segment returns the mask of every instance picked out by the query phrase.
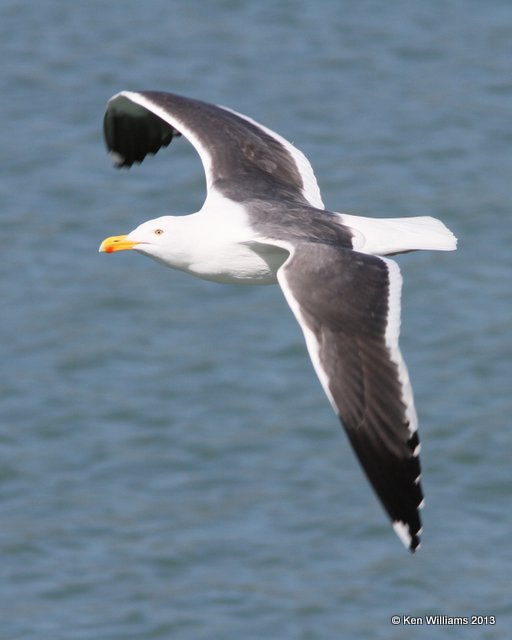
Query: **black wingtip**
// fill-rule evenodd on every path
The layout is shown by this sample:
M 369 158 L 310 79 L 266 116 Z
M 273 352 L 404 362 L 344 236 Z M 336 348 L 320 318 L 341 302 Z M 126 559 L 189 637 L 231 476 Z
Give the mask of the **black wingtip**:
M 120 95 L 109 102 L 103 121 L 103 130 L 105 143 L 109 152 L 114 155 L 114 165 L 118 168 L 129 168 L 134 164 L 140 164 L 149 155 L 154 155 L 162 148 L 166 147 L 171 143 L 173 138 L 182 134 L 147 108 L 130 102 L 129 98 Z
M 421 544 L 420 538 L 421 528 L 411 533 L 411 529 L 410 525 L 399 520 L 395 520 L 392 524 L 394 531 L 408 550 L 413 554 L 420 548 Z

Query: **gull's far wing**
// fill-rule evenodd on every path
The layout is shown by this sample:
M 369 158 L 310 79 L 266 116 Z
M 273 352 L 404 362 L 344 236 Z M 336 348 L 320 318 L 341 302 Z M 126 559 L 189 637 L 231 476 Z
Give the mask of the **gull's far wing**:
M 168 146 L 174 137 L 184 135 L 198 152 L 204 167 L 208 190 L 214 189 L 234 200 L 250 195 L 246 190 L 232 189 L 231 179 L 235 179 L 237 185 L 244 176 L 249 178 L 247 184 L 256 196 L 261 191 L 307 204 L 320 209 L 324 208 L 319 189 L 312 167 L 303 153 L 281 136 L 251 119 L 226 108 L 166 92 L 148 91 L 138 92 L 124 91 L 109 99 L 104 119 L 104 135 L 108 149 L 114 156 L 117 166 L 128 167 L 137 162 L 142 162 L 147 155 L 156 153 L 160 148 Z

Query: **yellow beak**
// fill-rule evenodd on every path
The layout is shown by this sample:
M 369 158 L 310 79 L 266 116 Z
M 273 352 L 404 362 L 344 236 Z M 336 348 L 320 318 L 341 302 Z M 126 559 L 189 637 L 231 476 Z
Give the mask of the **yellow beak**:
M 132 249 L 135 245 L 140 243 L 126 240 L 127 236 L 125 235 L 119 235 L 106 238 L 101 244 L 99 248 L 99 252 L 103 252 L 110 253 L 117 251 L 127 250 Z

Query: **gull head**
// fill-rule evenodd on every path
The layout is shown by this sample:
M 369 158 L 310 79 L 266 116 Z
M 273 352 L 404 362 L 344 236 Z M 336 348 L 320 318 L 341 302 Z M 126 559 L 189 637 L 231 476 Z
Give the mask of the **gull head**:
M 165 263 L 169 262 L 176 239 L 173 235 L 173 230 L 176 218 L 172 216 L 162 216 L 162 217 L 150 220 L 143 223 L 126 235 L 111 236 L 103 240 L 99 248 L 99 252 L 106 253 L 111 253 L 126 250 L 134 250 Z

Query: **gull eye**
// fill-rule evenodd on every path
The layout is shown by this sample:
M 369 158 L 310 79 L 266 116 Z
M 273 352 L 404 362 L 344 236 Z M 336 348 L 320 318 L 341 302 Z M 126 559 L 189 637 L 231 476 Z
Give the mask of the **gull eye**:
M 164 230 L 159 228 L 157 229 L 155 229 L 154 232 L 155 235 L 162 235 L 164 232 Z

